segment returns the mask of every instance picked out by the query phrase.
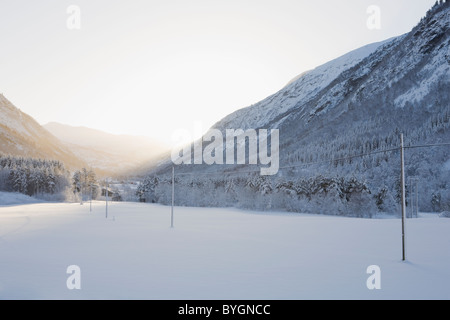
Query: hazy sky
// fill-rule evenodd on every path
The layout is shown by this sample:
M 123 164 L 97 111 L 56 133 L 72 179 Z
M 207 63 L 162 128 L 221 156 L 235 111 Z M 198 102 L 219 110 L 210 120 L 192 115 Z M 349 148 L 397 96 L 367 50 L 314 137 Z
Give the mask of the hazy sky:
M 340 0 L 222 0 L 38 0 L 0 0 L 0 91 L 21 110 L 29 114 L 42 124 L 52 121 L 78 126 L 87 126 L 113 133 L 146 135 L 168 142 L 176 129 L 193 129 L 196 122 L 202 122 L 205 129 L 233 111 L 253 104 L 276 92 L 295 76 L 359 47 L 408 32 L 433 4 L 435 0 Z M 367 26 L 368 14 L 367 9 L 371 4 L 381 8 L 381 30 L 370 30 Z M 71 4 L 80 7 L 80 29 L 70 30 L 67 26 L 67 19 L 75 17 L 66 10 Z

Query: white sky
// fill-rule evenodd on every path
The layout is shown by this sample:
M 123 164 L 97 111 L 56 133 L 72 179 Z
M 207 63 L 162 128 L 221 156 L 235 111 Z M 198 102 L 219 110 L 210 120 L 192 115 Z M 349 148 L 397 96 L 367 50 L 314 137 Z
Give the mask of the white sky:
M 173 132 L 179 129 L 192 129 L 200 121 L 206 129 L 231 112 L 255 103 L 276 92 L 295 76 L 359 47 L 408 32 L 433 4 L 436 0 L 340 0 L 222 0 L 39 0 L 0 0 L 0 91 L 21 110 L 29 114 L 42 124 L 52 121 L 78 126 L 85 126 L 117 134 L 145 135 L 169 143 Z M 69 5 L 78 5 L 81 10 L 81 30 L 70 30 L 65 26 L 69 15 L 66 11 Z M 381 30 L 369 30 L 365 24 L 369 16 L 366 11 L 370 4 L 381 8 Z

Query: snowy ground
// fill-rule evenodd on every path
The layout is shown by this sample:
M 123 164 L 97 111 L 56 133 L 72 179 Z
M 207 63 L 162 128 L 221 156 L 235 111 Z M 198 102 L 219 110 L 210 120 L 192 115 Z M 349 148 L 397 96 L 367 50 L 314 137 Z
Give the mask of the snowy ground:
M 40 203 L 44 201 L 42 201 L 37 199 L 20 193 L 16 193 L 2 192 L 0 190 L 0 207 L 2 206 L 6 206 L 23 204 Z
M 218 299 L 222 300 L 249 299 L 450 299 L 450 220 L 431 215 L 408 221 L 408 262 L 401 262 L 401 225 L 399 219 L 384 219 L 372 220 L 304 215 L 251 213 L 232 209 L 175 208 L 175 229 L 170 229 L 170 208 L 164 206 L 134 203 L 115 203 L 110 206 L 109 219 L 105 218 L 104 203 L 96 202 L 90 214 L 88 204 L 52 204 L 44 203 L 0 208 L 0 299 Z M 67 275 L 66 270 L 69 265 L 78 265 L 81 269 L 81 290 L 68 290 L 66 286 Z M 381 269 L 381 290 L 367 290 L 366 281 L 369 276 L 366 272 L 369 265 L 378 265 Z

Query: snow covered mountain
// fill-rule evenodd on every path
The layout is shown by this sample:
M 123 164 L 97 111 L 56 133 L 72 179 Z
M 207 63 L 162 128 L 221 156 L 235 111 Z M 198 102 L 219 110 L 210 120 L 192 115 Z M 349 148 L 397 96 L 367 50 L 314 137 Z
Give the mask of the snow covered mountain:
M 83 167 L 91 167 L 101 174 L 114 175 L 135 167 L 161 154 L 165 149 L 157 143 L 145 137 L 141 137 L 122 135 L 114 135 L 96 130 L 83 127 L 73 127 L 56 123 L 52 123 L 42 126 L 30 116 L 26 114 L 16 107 L 4 96 L 0 94 L 0 153 L 26 157 L 58 160 L 64 163 L 68 169 L 79 169 Z
M 53 122 L 42 126 L 46 129 L 60 140 L 75 154 L 86 161 L 92 167 L 109 174 L 117 174 L 135 167 L 158 156 L 166 150 L 162 145 L 146 137 L 125 135 L 116 135 L 85 127 L 75 127 Z
M 449 7 L 448 2 L 431 14 L 408 34 L 361 48 L 317 68 L 307 73 L 272 96 L 250 107 L 237 111 L 219 122 L 214 127 L 219 129 L 234 128 L 278 128 L 284 132 L 283 144 L 305 134 L 323 137 L 323 132 L 329 136 L 328 129 L 319 127 L 324 124 L 334 124 L 336 128 L 341 126 L 343 132 L 358 119 L 366 122 L 372 121 L 378 114 L 391 125 L 397 125 L 405 131 L 411 128 L 411 123 L 392 118 L 392 113 L 406 111 L 405 115 L 414 112 L 416 121 L 424 120 L 423 112 L 441 112 L 448 106 L 449 100 L 450 62 L 449 41 Z M 295 133 L 291 134 L 290 129 L 295 129 Z M 331 134 L 331 138 L 335 138 L 337 134 Z M 332 122 L 339 118 L 339 123 Z
M 215 125 L 216 128 L 240 128 L 244 129 L 255 128 L 262 128 L 269 122 L 281 115 L 289 111 L 302 101 L 309 101 L 315 97 L 344 71 L 356 65 L 379 48 L 391 40 L 387 40 L 382 42 L 371 44 L 355 50 L 312 70 L 303 73 L 289 82 L 288 85 L 275 94 L 256 104 L 250 107 L 239 110 L 225 118 Z
M 46 159 L 50 159 L 59 160 L 66 164 L 68 168 L 78 168 L 85 165 L 84 161 L 77 157 L 55 137 L 45 129 L 36 121 L 30 116 L 24 113 L 16 107 L 0 93 L 0 153 L 8 154 L 18 156 Z
M 399 135 L 403 132 L 407 146 L 450 142 L 450 1 L 434 6 L 413 30 L 407 34 L 383 42 L 365 46 L 306 73 L 291 82 L 277 93 L 254 105 L 237 111 L 217 123 L 212 127 L 223 132 L 227 129 L 280 129 L 280 166 L 285 168 L 275 177 L 262 179 L 263 183 L 243 173 L 237 181 L 232 174 L 242 170 L 242 166 L 207 165 L 177 166 L 177 172 L 191 175 L 179 176 L 179 189 L 184 182 L 187 192 L 193 192 L 192 185 L 202 189 L 199 193 L 206 198 L 213 192 L 209 181 L 214 180 L 216 185 L 226 185 L 237 193 L 248 192 L 248 196 L 254 195 L 254 206 L 258 205 L 255 195 L 264 194 L 267 207 L 301 211 L 306 207 L 314 207 L 311 211 L 317 212 L 318 203 L 323 203 L 325 208 L 331 208 L 324 199 L 341 202 L 343 211 L 348 210 L 350 198 L 347 193 L 355 190 L 355 186 L 347 186 L 348 181 L 358 182 L 360 193 L 375 201 L 379 210 L 392 210 L 393 206 L 383 208 L 383 201 L 392 203 L 398 199 L 399 171 L 399 152 L 381 153 L 372 156 L 358 157 L 333 162 L 329 160 L 337 159 L 399 147 Z M 407 149 L 407 176 L 419 178 L 422 184 L 419 197 L 421 209 L 438 211 L 450 204 L 450 174 L 445 165 L 450 159 L 450 147 Z M 168 159 L 148 175 L 161 176 L 170 172 L 173 163 Z M 229 196 L 218 201 L 217 205 L 236 205 L 236 196 Z M 155 183 L 147 179 L 150 190 L 155 194 Z M 188 205 L 197 205 L 187 199 L 179 200 Z M 302 200 L 303 208 L 291 204 Z M 201 174 L 215 172 L 217 176 Z M 274 206 L 275 198 L 279 200 L 279 204 Z

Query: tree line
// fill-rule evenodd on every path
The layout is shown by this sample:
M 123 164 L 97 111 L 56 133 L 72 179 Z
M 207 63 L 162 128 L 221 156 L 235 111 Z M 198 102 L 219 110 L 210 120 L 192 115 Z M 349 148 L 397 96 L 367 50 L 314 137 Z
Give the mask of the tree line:
M 31 196 L 47 194 L 52 195 L 63 194 L 69 185 L 69 172 L 60 161 L 36 159 L 29 158 L 0 155 L 0 191 L 16 192 Z
M 94 170 L 83 168 L 72 173 L 67 170 L 62 162 L 55 160 L 47 160 L 13 156 L 0 154 L 0 191 L 12 192 L 16 192 L 31 196 L 54 200 L 76 200 L 84 198 L 91 198 L 96 199 L 99 195 L 101 189 Z

